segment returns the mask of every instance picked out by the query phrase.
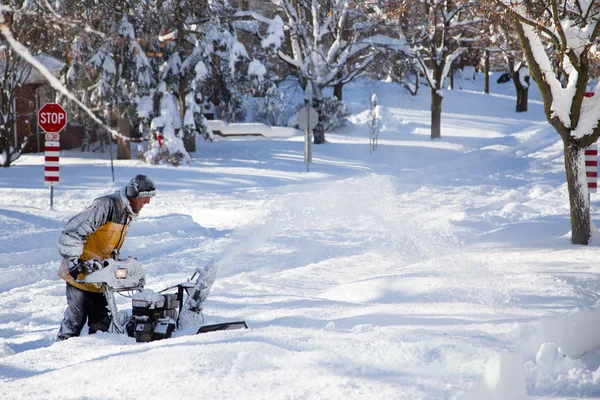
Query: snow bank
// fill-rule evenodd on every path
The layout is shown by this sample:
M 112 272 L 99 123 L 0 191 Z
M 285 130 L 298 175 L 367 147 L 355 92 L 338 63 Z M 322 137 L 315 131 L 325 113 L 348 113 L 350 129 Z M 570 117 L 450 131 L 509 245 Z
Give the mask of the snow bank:
M 520 325 L 506 336 L 508 340 L 519 343 L 526 359 L 534 359 L 541 348 L 545 343 L 553 343 L 563 349 L 565 354 L 572 358 L 576 358 L 600 346 L 600 312 L 600 308 L 591 308 L 586 307 L 563 314 L 539 319 L 532 323 Z
M 594 371 L 588 370 L 586 364 L 576 358 L 600 346 L 600 308 L 583 308 L 569 313 L 541 319 L 529 324 L 520 325 L 506 336 L 507 341 L 519 344 L 522 352 L 518 355 L 502 355 L 490 361 L 486 369 L 483 381 L 458 399 L 462 400 L 493 399 L 527 399 L 527 392 L 538 394 L 559 394 L 573 396 L 585 396 L 600 395 L 600 368 Z M 524 363 L 522 353 L 528 361 Z
M 520 355 L 508 354 L 503 354 L 492 359 L 486 367 L 483 382 L 477 385 L 471 390 L 459 397 L 458 400 L 526 400 L 527 396 L 523 366 L 523 360 Z
M 561 394 L 583 396 L 600 395 L 600 368 L 595 371 L 591 371 L 587 370 L 586 366 L 581 360 L 574 360 L 567 356 L 561 348 L 552 343 L 544 343 L 536 355 L 535 361 L 528 361 L 525 366 L 529 390 L 539 394 Z

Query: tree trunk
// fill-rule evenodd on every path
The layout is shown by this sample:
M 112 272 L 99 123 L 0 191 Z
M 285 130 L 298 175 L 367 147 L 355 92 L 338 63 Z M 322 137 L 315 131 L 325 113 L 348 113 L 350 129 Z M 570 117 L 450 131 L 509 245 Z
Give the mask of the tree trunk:
M 453 63 L 450 68 L 450 90 L 454 90 L 455 86 L 454 79 L 455 67 Z M 417 80 L 418 82 L 418 78 L 417 76 Z
M 324 130 L 322 106 L 323 104 L 322 99 L 313 98 L 313 106 L 317 111 L 319 115 L 319 121 L 317 125 L 313 131 L 314 138 L 313 143 L 316 144 L 325 144 L 325 134 Z
M 528 87 L 525 87 L 521 85 L 519 85 L 520 87 L 517 91 L 517 97 L 516 112 L 527 112 L 528 110 Z
M 185 98 L 189 92 L 189 78 L 186 73 L 186 76 L 182 77 L 179 82 L 179 100 L 178 98 L 180 115 L 183 124 L 185 121 L 185 114 L 187 110 Z M 182 125 L 181 131 L 183 135 L 182 139 L 183 141 L 185 150 L 189 153 L 192 153 L 196 151 L 195 132 L 194 130 L 190 131 L 189 129 L 185 129 Z
M 441 139 L 441 121 L 442 105 L 442 101 L 443 97 L 439 95 L 437 90 L 434 88 L 432 88 L 431 93 L 431 139 Z
M 196 151 L 196 144 L 195 140 L 196 130 L 185 129 L 184 120 L 187 109 L 186 100 L 185 102 L 186 97 L 190 91 L 191 72 L 189 68 L 181 76 L 178 83 L 178 94 L 179 110 L 182 123 L 181 134 L 184 148 L 188 153 L 192 153 Z M 175 21 L 177 33 L 176 45 L 178 50 L 182 56 L 188 56 L 192 54 L 192 50 L 188 41 L 185 27 L 186 15 L 187 15 L 182 1 L 175 9 Z
M 441 62 L 440 64 L 435 63 L 432 71 L 434 84 L 431 88 L 431 139 L 441 139 L 441 119 L 443 95 L 443 71 L 445 67 L 445 62 Z
M 489 94 L 490 92 L 489 80 L 490 64 L 490 59 L 489 50 L 485 50 L 484 69 L 484 93 Z
M 528 87 L 524 86 L 521 81 L 519 72 L 520 68 L 517 70 L 514 69 L 514 62 L 509 62 L 511 78 L 517 94 L 516 112 L 528 112 Z
M 578 146 L 568 141 L 564 142 L 565 165 L 566 173 L 570 203 L 570 210 L 572 235 L 571 242 L 574 244 L 587 245 L 591 236 L 591 224 L 590 207 L 587 188 L 584 157 L 585 149 Z
M 416 71 L 415 88 L 415 90 L 413 94 L 411 95 L 415 96 L 418 94 L 420 87 L 420 80 L 419 71 Z
M 131 155 L 130 140 L 123 139 L 122 137 L 117 137 L 117 159 L 123 159 L 127 160 L 131 159 Z M 117 120 L 117 130 L 120 134 L 125 136 L 130 137 L 130 126 L 128 118 L 120 116 Z
M 343 83 L 340 82 L 334 86 L 334 96 L 340 101 L 342 101 L 343 91 Z
M 4 161 L 3 162 L 1 166 L 5 168 L 11 167 L 10 166 L 10 142 L 8 138 L 7 140 L 8 135 L 4 129 L 3 130 L 0 134 L 0 155 L 5 155 Z M 1 114 L 0 118 L 2 118 Z
M 130 141 L 128 140 L 124 140 L 123 138 L 119 137 L 117 139 L 117 159 L 124 160 L 130 160 L 131 158 L 131 154 Z

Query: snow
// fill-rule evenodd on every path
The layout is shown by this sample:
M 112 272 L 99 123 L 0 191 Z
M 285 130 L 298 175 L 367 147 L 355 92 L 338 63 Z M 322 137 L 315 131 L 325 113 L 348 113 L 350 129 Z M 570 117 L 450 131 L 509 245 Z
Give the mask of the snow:
M 251 76 L 256 76 L 256 78 L 260 81 L 264 80 L 264 78 L 267 72 L 266 68 L 259 60 L 253 59 L 250 63 L 248 67 L 248 75 Z
M 270 23 L 267 32 L 267 36 L 261 41 L 261 45 L 263 48 L 267 48 L 274 45 L 275 51 L 279 49 L 283 42 L 285 37 L 284 30 L 284 23 L 280 16 L 276 15 Z
M 528 113 L 514 113 L 516 100 L 512 83 L 496 84 L 496 76 L 490 77 L 491 95 L 484 95 L 481 75 L 474 80 L 462 81 L 462 90 L 445 90 L 441 140 L 430 141 L 429 90 L 423 90 L 414 98 L 392 83 L 361 81 L 343 87 L 350 116 L 346 126 L 326 134 L 327 144 L 313 146 L 313 163 L 307 173 L 303 155 L 303 136 L 219 138 L 210 143 L 199 140 L 190 162 L 179 167 L 146 164 L 136 160 L 114 160 L 115 182 L 111 180 L 110 154 L 61 150 L 61 183 L 54 188 L 54 210 L 49 209 L 49 190 L 43 186 L 43 154 L 25 154 L 0 174 L 0 399 L 46 398 L 186 398 L 198 393 L 207 398 L 380 399 L 551 399 L 600 396 L 599 239 L 596 231 L 589 246 L 570 245 L 569 206 L 560 138 L 545 119 L 537 87 L 531 85 Z M 217 259 L 218 274 L 204 308 L 205 324 L 245 319 L 250 329 L 193 335 L 193 328 L 176 331 L 171 339 L 142 344 L 121 334 L 103 333 L 53 342 L 66 304 L 64 283 L 55 275 L 60 262 L 56 240 L 68 219 L 95 197 L 120 189 L 136 173 L 149 174 L 159 191 L 131 225 L 121 255 L 134 256 L 145 269 L 147 288 L 156 292 L 184 281 L 211 258 Z M 382 121 L 378 150 L 370 153 L 371 95 L 377 92 Z M 592 218 L 600 216 L 598 194 L 591 194 Z M 119 309 L 129 310 L 132 300 L 116 296 Z
M 197 81 L 203 81 L 209 74 L 205 64 L 201 61 L 200 60 L 197 64 L 196 62 L 195 68 L 194 68 L 196 76 L 195 77 Z
M 149 96 L 142 96 L 137 102 L 137 107 L 136 109 L 137 113 L 137 117 L 145 119 L 149 118 L 152 113 L 153 109 L 153 102 L 151 97 Z
M 232 74 L 236 73 L 235 72 L 235 66 L 236 62 L 240 61 L 240 58 L 249 58 L 249 57 L 244 45 L 240 42 L 236 40 L 232 40 L 230 44 L 229 66 Z

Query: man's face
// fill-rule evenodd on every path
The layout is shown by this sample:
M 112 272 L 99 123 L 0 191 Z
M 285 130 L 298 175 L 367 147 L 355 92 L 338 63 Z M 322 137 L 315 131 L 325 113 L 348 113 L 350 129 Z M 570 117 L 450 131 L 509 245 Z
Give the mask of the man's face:
M 150 203 L 151 199 L 150 197 L 141 197 L 139 198 L 131 198 L 129 199 L 132 210 L 134 213 L 138 214 L 144 206 L 145 205 Z

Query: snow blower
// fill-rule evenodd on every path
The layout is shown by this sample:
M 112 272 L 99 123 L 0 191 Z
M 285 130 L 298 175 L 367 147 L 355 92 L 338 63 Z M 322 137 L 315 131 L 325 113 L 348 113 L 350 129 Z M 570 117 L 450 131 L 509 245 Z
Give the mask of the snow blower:
M 158 293 L 144 288 L 145 282 L 145 273 L 142 267 L 135 258 L 129 257 L 123 260 L 108 259 L 103 261 L 103 268 L 90 274 L 83 281 L 87 283 L 98 283 L 102 284 L 111 319 L 111 331 L 119 333 L 126 333 L 138 342 L 147 342 L 169 338 L 176 329 L 182 325 L 187 326 L 203 324 L 203 305 L 209 293 L 216 276 L 216 263 L 212 260 L 203 267 L 197 268 L 191 278 L 187 281 L 167 288 Z M 249 328 L 244 320 L 201 326 L 196 333 L 202 333 L 222 330 L 241 329 Z M 115 300 L 115 293 L 124 295 L 131 292 L 132 306 L 131 315 L 124 311 L 118 311 Z M 176 293 L 162 293 L 172 289 L 176 289 Z

